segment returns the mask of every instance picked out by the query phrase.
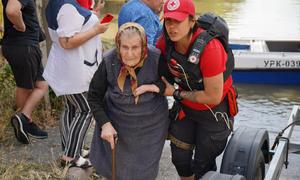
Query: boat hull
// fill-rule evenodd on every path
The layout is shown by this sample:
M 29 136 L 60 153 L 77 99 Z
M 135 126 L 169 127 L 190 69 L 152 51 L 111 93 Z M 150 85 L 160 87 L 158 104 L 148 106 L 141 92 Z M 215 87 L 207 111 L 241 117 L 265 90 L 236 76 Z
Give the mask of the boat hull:
M 240 70 L 236 70 L 238 69 L 234 70 L 232 75 L 233 77 L 234 82 L 239 83 L 261 84 L 267 84 L 286 85 L 300 85 L 300 69 L 254 69 L 246 70 L 247 69 Z

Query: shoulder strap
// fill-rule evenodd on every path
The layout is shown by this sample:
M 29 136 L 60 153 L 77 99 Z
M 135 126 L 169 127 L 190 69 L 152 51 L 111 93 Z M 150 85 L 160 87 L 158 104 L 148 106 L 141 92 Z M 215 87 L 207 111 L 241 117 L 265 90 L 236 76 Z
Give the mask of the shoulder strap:
M 210 33 L 206 30 L 202 32 L 198 35 L 198 36 L 193 44 L 191 52 L 189 54 L 188 61 L 194 64 L 199 64 L 199 62 L 200 58 L 199 58 L 207 44 L 213 39 L 217 37 L 217 35 L 214 35 Z
M 192 50 L 189 55 L 188 60 L 188 61 L 193 63 L 194 60 L 196 64 L 200 64 L 199 63 L 200 58 L 199 58 L 205 47 L 212 39 L 217 38 L 220 36 L 217 34 L 206 30 L 206 31 L 203 32 L 199 34 L 199 35 L 193 44 L 192 49 Z M 226 45 L 220 39 L 221 44 L 222 44 L 224 49 L 227 53 L 226 70 L 223 75 L 224 83 L 226 79 L 231 75 L 234 68 L 234 57 L 232 51 L 229 47 L 230 46 Z

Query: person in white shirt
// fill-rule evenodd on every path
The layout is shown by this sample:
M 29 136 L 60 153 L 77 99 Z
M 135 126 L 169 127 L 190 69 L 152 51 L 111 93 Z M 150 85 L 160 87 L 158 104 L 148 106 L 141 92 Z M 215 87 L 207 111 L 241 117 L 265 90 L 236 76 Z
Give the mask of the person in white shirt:
M 100 24 L 98 17 L 90 11 L 81 6 L 74 0 L 50 0 L 46 9 L 46 16 L 50 37 L 52 41 L 52 45 L 43 76 L 49 84 L 57 96 L 62 96 L 64 103 L 64 108 L 60 120 L 60 129 L 63 154 L 61 158 L 62 164 L 71 163 L 71 166 L 75 166 L 84 168 L 90 166 L 90 162 L 81 156 L 84 141 L 87 130 L 91 122 L 92 114 L 86 98 L 90 82 L 102 59 L 102 46 L 99 34 L 104 33 L 108 28 L 108 23 L 104 24 Z

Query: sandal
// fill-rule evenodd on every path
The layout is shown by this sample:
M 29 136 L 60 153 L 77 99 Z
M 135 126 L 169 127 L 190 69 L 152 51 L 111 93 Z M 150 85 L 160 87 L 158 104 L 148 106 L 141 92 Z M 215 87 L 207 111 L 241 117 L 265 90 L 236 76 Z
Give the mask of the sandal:
M 87 159 L 82 157 L 83 156 L 77 156 L 74 160 L 70 161 L 70 168 L 73 167 L 78 167 L 84 169 L 86 169 L 92 167 L 92 166 L 91 162 Z

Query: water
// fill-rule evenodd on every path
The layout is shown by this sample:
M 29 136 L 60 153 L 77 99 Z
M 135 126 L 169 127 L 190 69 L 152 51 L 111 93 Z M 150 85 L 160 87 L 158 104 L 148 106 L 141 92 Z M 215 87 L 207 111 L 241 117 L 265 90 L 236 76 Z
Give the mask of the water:
M 194 0 L 196 7 L 196 11 L 198 15 L 204 12 L 213 12 L 221 16 L 227 21 L 230 28 L 230 37 L 237 37 L 235 38 L 245 37 L 271 39 L 300 39 L 300 0 L 198 0 Z M 239 91 L 239 98 L 238 100 L 240 112 L 236 117 L 235 127 L 246 126 L 267 129 L 270 133 L 270 138 L 273 139 L 280 130 L 284 128 L 287 123 L 290 113 L 294 105 L 300 105 L 300 86 L 280 86 L 252 85 L 236 84 Z M 106 6 L 103 12 L 112 12 L 116 17 L 124 1 L 115 1 L 111 0 L 106 2 Z M 103 36 L 104 39 L 112 40 L 117 30 L 117 18 L 113 22 L 110 29 Z M 300 130 L 296 128 L 295 133 L 294 140 L 300 139 Z
M 292 110 L 294 105 L 300 105 L 300 86 L 286 86 L 264 85 L 257 85 L 237 84 L 239 95 L 238 102 L 239 108 L 239 112 L 235 119 L 236 119 L 235 123 L 236 127 L 243 126 L 259 128 L 263 128 L 267 129 L 270 133 L 270 138 L 272 139 L 287 125 L 287 121 Z M 300 138 L 300 132 L 299 128 L 294 128 L 293 140 L 298 141 Z
M 194 0 L 196 8 L 196 13 L 199 15 L 204 12 L 213 12 L 223 17 L 227 22 L 230 28 L 230 38 L 243 38 L 248 37 L 252 38 L 275 39 L 300 39 L 300 0 Z M 117 16 L 120 9 L 124 2 L 123 0 L 108 0 L 102 13 L 110 12 Z M 103 35 L 106 38 L 112 39 L 117 30 L 117 19 L 115 19 L 111 26 L 111 29 Z

